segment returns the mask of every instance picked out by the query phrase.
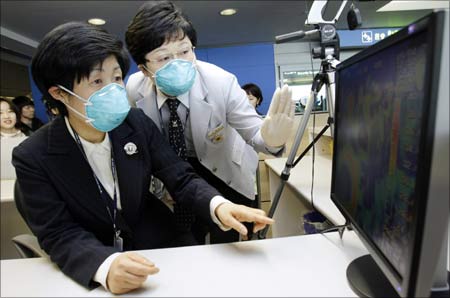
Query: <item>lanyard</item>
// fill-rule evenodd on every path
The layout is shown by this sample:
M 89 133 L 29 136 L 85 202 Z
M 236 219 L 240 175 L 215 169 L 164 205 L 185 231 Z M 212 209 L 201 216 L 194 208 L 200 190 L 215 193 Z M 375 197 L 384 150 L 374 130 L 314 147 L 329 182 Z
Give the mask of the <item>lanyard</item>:
M 116 181 L 116 168 L 114 158 L 113 150 L 111 147 L 111 168 L 113 180 L 113 190 L 114 188 L 113 197 L 113 208 L 112 213 L 109 206 L 108 199 L 103 193 L 104 188 L 93 170 L 91 169 L 97 185 L 100 195 L 105 201 L 107 211 L 110 217 L 113 224 L 113 227 L 116 239 L 119 238 L 121 231 L 117 228 L 116 223 L 116 216 L 118 208 L 117 205 Z M 81 142 L 79 136 L 73 128 L 72 128 L 77 144 L 85 159 L 89 165 L 89 161 L 87 157 Z

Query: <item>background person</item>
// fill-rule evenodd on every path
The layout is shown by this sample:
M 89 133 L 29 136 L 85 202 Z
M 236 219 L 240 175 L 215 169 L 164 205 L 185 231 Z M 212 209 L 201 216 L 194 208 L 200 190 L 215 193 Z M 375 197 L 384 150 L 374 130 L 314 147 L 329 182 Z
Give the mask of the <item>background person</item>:
M 251 105 L 255 108 L 259 115 L 262 115 L 258 112 L 257 107 L 261 105 L 263 98 L 261 90 L 256 84 L 252 83 L 247 83 L 241 87 L 246 93 Z
M 25 96 L 18 96 L 13 99 L 13 103 L 16 105 L 19 110 L 20 116 L 20 121 L 23 125 L 23 129 L 27 131 L 28 134 L 33 132 L 43 126 L 43 122 L 39 118 L 35 117 L 35 110 L 34 103 L 29 97 Z
M 255 204 L 254 183 L 258 157 L 255 151 L 276 155 L 281 154 L 293 123 L 294 107 L 288 87 L 276 91 L 271 106 L 272 114 L 263 121 L 248 102 L 246 94 L 240 87 L 234 75 L 212 64 L 197 60 L 194 51 L 197 41 L 196 31 L 193 26 L 177 7 L 166 1 L 154 1 L 146 3 L 140 8 L 128 27 L 125 38 L 128 49 L 140 71 L 130 76 L 126 87 L 130 103 L 140 108 L 153 120 L 177 153 L 191 164 L 199 175 L 226 197 L 236 203 L 251 206 Z M 210 243 L 217 243 L 239 241 L 239 234 L 232 231 L 226 232 L 211 226 Z M 204 224 L 197 220 L 193 224 L 193 230 L 199 242 L 203 242 L 206 231 Z M 177 134 L 171 134 L 175 129 Z
M 4 98 L 0 98 L 0 132 L 1 138 L 26 137 L 25 133 L 21 130 L 22 126 L 18 120 L 20 116 L 19 117 L 19 112 L 16 106 L 9 101 Z
M 11 162 L 12 158 L 12 150 L 27 137 L 24 132 L 21 131 L 22 124 L 16 120 L 19 119 L 19 113 L 17 107 L 8 100 L 4 98 L 0 98 L 0 152 L 1 158 L 0 163 L 1 167 L 0 172 L 1 179 L 9 180 L 10 179 L 16 179 L 16 174 Z

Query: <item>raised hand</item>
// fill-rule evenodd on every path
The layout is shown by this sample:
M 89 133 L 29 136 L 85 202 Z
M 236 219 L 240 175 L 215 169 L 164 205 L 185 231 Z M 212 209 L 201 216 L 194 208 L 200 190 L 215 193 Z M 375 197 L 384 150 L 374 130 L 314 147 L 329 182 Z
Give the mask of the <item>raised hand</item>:
M 292 92 L 287 85 L 284 85 L 281 90 L 277 88 L 273 96 L 267 116 L 265 118 L 261 128 L 261 135 L 266 145 L 274 147 L 278 147 L 285 144 L 291 132 L 294 120 L 295 104 L 292 100 Z

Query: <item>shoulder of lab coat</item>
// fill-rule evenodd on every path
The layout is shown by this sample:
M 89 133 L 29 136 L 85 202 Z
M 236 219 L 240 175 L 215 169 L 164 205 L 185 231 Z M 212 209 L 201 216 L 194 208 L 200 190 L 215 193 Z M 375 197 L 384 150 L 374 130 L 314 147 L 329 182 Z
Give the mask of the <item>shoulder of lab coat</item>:
M 270 154 L 274 154 L 268 151 L 260 134 L 260 128 L 262 124 L 262 118 L 256 112 L 249 102 L 246 94 L 239 84 L 235 75 L 213 64 L 201 61 L 197 61 L 197 68 L 200 78 L 208 93 L 207 99 L 211 104 L 218 105 L 224 105 L 226 116 L 226 120 L 241 136 L 249 145 L 253 147 L 255 151 Z
M 126 84 L 127 97 L 129 102 L 132 107 L 136 107 L 136 102 L 145 97 L 152 85 L 150 79 L 144 75 L 141 71 L 136 72 L 130 75 Z

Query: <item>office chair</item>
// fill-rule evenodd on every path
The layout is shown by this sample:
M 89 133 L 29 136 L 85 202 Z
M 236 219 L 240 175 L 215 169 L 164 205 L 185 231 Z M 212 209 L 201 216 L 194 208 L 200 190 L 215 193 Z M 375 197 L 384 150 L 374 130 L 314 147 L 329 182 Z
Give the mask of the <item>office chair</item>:
M 19 254 L 22 258 L 45 257 L 49 257 L 40 247 L 36 237 L 34 235 L 26 234 L 21 234 L 16 236 L 11 239 L 15 248 L 16 248 Z M 29 226 L 25 216 L 24 215 L 24 211 L 22 205 L 23 196 L 18 182 L 16 179 L 14 187 L 14 199 L 17 209 L 24 220 L 27 224 Z
M 49 258 L 49 257 L 40 247 L 38 243 L 37 239 L 34 235 L 26 234 L 22 234 L 16 236 L 12 238 L 12 241 L 19 254 L 21 258 L 28 258 L 45 257 Z

